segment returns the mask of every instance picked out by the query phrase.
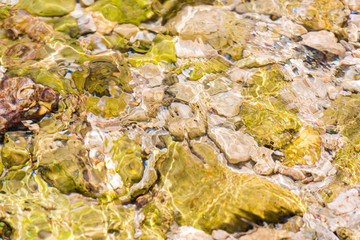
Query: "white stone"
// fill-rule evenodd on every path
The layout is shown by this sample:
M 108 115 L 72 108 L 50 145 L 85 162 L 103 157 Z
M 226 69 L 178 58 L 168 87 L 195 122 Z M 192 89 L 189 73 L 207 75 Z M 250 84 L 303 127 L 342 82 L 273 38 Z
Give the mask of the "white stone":
M 303 40 L 301 43 L 304 45 L 311 47 L 320 51 L 326 51 L 330 53 L 342 56 L 346 55 L 345 54 L 346 50 L 339 42 L 338 44 L 338 40 L 335 36 L 334 33 L 326 31 L 327 30 L 323 30 L 321 31 L 316 31 L 307 33 L 303 35 L 302 36 Z
M 222 127 L 214 127 L 209 129 L 208 130 L 208 135 L 215 143 L 221 150 L 225 155 L 228 161 L 233 164 L 250 160 L 252 148 L 257 144 L 252 137 L 246 134 L 239 132 L 234 131 L 230 129 Z
M 117 33 L 123 37 L 127 39 L 130 39 L 131 37 L 135 37 L 138 32 L 140 31 L 138 27 L 136 25 L 132 24 L 122 24 L 118 25 L 112 30 Z
M 80 29 L 80 34 L 82 34 L 96 32 L 96 26 L 92 16 L 91 13 L 87 13 L 89 14 L 84 15 L 77 20 L 78 21 L 78 25 Z
M 360 82 L 359 80 L 356 80 L 352 81 L 346 81 L 341 84 L 342 87 L 346 90 L 348 90 L 352 92 L 360 92 Z
M 241 101 L 242 96 L 240 92 L 235 90 L 231 90 L 231 91 L 220 93 L 215 95 L 211 97 L 210 102 L 210 107 L 215 110 L 216 113 L 222 116 L 229 117 L 233 117 L 239 114 L 242 101 L 242 99 Z

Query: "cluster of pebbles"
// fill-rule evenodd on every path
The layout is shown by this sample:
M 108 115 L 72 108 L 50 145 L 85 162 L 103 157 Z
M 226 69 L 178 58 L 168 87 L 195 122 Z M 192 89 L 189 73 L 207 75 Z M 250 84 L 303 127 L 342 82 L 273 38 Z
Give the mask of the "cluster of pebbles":
M 217 0 L 97 0 L 17 0 L 0 0 L 0 239 L 184 239 L 188 240 L 323 239 L 360 239 L 360 4 L 355 0 Z

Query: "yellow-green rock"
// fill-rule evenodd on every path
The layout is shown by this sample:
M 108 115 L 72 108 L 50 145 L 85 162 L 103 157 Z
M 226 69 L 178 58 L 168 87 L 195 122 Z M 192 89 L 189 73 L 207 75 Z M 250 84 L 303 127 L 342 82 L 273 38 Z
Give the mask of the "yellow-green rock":
M 87 98 L 86 107 L 87 105 L 87 110 L 98 116 L 101 116 L 106 118 L 109 117 L 116 117 L 120 115 L 120 114 L 125 108 L 127 104 L 125 100 L 127 94 L 123 93 L 118 97 L 110 97 L 104 96 L 100 98 L 98 97 L 92 96 L 88 96 Z
M 246 128 L 246 131 L 255 138 L 259 145 L 264 146 L 270 146 L 276 149 L 280 149 L 289 143 L 293 136 L 293 134 L 301 128 L 302 124 L 294 111 L 288 111 L 285 107 L 286 103 L 280 100 L 273 98 L 264 98 L 264 100 L 260 100 L 260 98 L 255 98 L 243 103 L 241 107 L 240 115 Z
M 306 128 L 299 132 L 299 135 L 291 141 L 291 143 L 285 147 L 285 151 L 284 152 L 286 159 L 284 163 L 287 166 L 292 166 L 298 164 L 306 164 L 311 165 L 315 163 L 320 157 L 321 151 L 320 147 L 321 143 L 321 139 L 319 133 L 310 126 L 307 126 Z
M 173 63 L 177 61 L 177 59 L 175 49 L 175 45 L 171 36 L 158 34 L 153 40 L 153 45 L 151 48 L 151 50 L 144 55 L 135 54 L 130 56 L 128 60 L 130 64 L 134 66 L 135 67 L 139 67 L 145 64 L 152 63 L 157 64 L 163 61 L 167 62 L 168 63 Z
M 132 23 L 137 25 L 144 21 L 150 19 L 154 14 L 151 8 L 152 1 L 148 0 L 99 0 L 88 8 L 89 11 L 97 11 L 101 12 L 104 17 L 109 20 L 120 23 Z
M 76 2 L 75 0 L 66 0 L 62 1 L 52 0 L 20 0 L 18 4 L 17 3 L 16 8 L 20 9 L 24 9 L 30 13 L 35 15 L 47 17 L 58 16 L 62 16 L 67 14 L 74 10 Z
M 80 32 L 80 29 L 77 23 L 77 19 L 71 16 L 64 16 L 64 17 L 57 19 L 53 19 L 47 22 L 49 23 L 53 23 L 53 29 L 57 31 L 63 32 L 74 38 L 79 36 Z
M 246 85 L 248 86 L 244 90 L 244 95 L 248 95 L 253 97 L 257 97 L 261 98 L 269 96 L 278 96 L 280 91 L 286 84 L 284 77 L 280 70 L 280 65 L 271 65 L 260 68 L 248 79 Z
M 228 69 L 229 65 L 229 64 L 222 59 L 221 58 L 217 58 L 213 57 L 215 58 L 205 59 L 199 58 L 189 59 L 184 62 L 176 71 L 177 74 L 179 74 L 185 69 L 189 70 L 190 72 L 189 76 L 189 80 L 198 80 L 208 73 L 220 73 L 224 72 Z
M 117 166 L 116 170 L 120 175 L 126 188 L 130 187 L 135 183 L 141 180 L 143 174 L 144 168 L 143 162 L 141 156 L 141 147 L 133 141 L 128 138 L 129 137 L 124 136 L 119 138 L 113 142 L 113 146 L 111 150 L 113 160 L 117 162 Z
M 26 162 L 30 159 L 30 154 L 28 148 L 28 142 L 29 136 L 27 136 L 25 132 L 17 131 L 19 132 L 9 132 L 5 133 L 5 138 L 4 145 L 1 150 L 1 154 L 2 162 L 6 168 L 10 169 L 19 168 L 23 167 Z
M 350 185 L 360 184 L 360 137 L 359 126 L 360 122 L 359 118 L 360 110 L 358 106 L 360 105 L 360 94 L 353 94 L 349 96 L 341 96 L 335 100 L 329 108 L 324 112 L 324 120 L 328 127 L 329 126 L 340 128 L 340 133 L 348 143 L 337 152 L 334 161 L 333 161 L 338 170 L 337 177 L 338 181 Z
M 86 70 L 89 74 L 85 78 L 83 85 L 84 89 L 93 94 L 99 97 L 106 96 L 110 96 L 110 92 L 109 88 L 113 85 L 117 85 L 123 90 L 127 92 L 133 91 L 129 84 L 130 80 L 130 71 L 125 59 L 119 52 L 109 54 L 91 57 Z M 77 82 L 78 88 L 81 88 L 81 84 L 79 81 Z
M 58 112 L 47 118 L 42 119 L 39 124 L 41 130 L 33 137 L 32 154 L 41 175 L 44 180 L 51 186 L 55 187 L 65 194 L 76 192 L 89 196 L 95 197 L 100 195 L 100 183 L 104 181 L 105 175 L 104 169 L 93 168 L 90 163 L 88 152 L 83 143 L 83 137 L 89 129 L 86 119 L 85 102 L 79 97 L 70 95 L 62 99 L 59 103 Z
M 183 225 L 188 225 L 210 233 L 213 229 L 222 229 L 229 232 L 240 231 L 245 231 L 252 227 L 248 222 L 260 223 L 261 221 L 274 222 L 278 222 L 289 216 L 305 213 L 306 209 L 304 202 L 297 196 L 275 184 L 254 175 L 237 173 L 230 170 L 220 163 L 216 155 L 210 146 L 202 143 L 193 144 L 193 151 L 205 161 L 205 164 L 191 153 L 188 147 L 183 146 L 179 143 L 171 142 L 168 148 L 168 156 L 159 162 L 159 167 L 161 186 L 169 197 L 173 207 L 178 213 L 175 218 L 178 224 Z M 154 219 L 153 227 L 158 227 Z M 162 218 L 158 218 L 158 222 Z
M 58 240 L 69 239 L 103 239 L 110 237 L 117 239 L 134 239 L 134 209 L 130 207 L 126 208 L 112 203 L 104 205 L 101 205 L 90 199 L 79 196 L 72 198 L 62 194 L 55 188 L 51 187 L 43 180 L 39 176 L 37 171 L 26 176 L 22 181 L 23 187 L 11 193 L 1 191 L 0 196 L 1 205 L 0 212 L 1 217 L 0 226 L 0 236 L 3 239 L 54 239 Z

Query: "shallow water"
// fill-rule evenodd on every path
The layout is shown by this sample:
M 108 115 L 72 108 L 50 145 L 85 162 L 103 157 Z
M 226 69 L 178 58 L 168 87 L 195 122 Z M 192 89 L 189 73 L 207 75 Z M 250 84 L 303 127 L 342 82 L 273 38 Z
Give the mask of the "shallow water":
M 360 230 L 359 145 L 358 123 L 359 115 L 359 48 L 360 5 L 350 0 L 266 1 L 262 0 L 242 1 L 119 0 L 13 1 L 0 0 L 0 178 L 0 239 L 307 239 L 358 239 Z

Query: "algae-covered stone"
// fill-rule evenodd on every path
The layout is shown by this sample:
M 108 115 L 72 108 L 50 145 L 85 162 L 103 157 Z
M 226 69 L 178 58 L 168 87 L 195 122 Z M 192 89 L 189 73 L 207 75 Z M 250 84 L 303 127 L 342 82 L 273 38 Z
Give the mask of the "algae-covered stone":
M 23 167 L 28 160 L 30 159 L 30 155 L 28 147 L 29 140 L 29 136 L 27 136 L 25 132 L 17 131 L 19 132 L 9 132 L 5 133 L 5 136 L 4 145 L 1 150 L 1 154 L 2 162 L 7 169 L 14 169 Z
M 200 37 L 203 41 L 208 43 L 222 54 L 231 56 L 234 60 L 238 60 L 242 57 L 242 52 L 245 46 L 245 41 L 249 34 L 249 32 L 253 23 L 249 20 L 237 18 L 232 13 L 217 7 L 211 6 L 196 6 L 194 7 L 187 7 L 180 11 L 177 16 L 169 20 L 166 25 L 170 32 L 174 34 L 178 34 L 182 39 L 186 39 L 193 40 Z
M 299 197 L 280 187 L 266 180 L 253 175 L 236 173 L 222 166 L 210 146 L 201 143 L 193 145 L 193 150 L 207 163 L 205 164 L 191 153 L 188 148 L 183 146 L 179 143 L 172 142 L 168 147 L 168 156 L 163 160 L 159 162 L 159 169 L 162 188 L 169 193 L 173 206 L 179 213 L 175 220 L 181 225 L 188 225 L 210 233 L 213 229 L 221 229 L 231 232 L 248 230 L 251 226 L 248 221 L 257 223 L 261 221 L 276 222 L 282 221 L 285 217 L 304 213 L 306 209 L 305 205 Z
M 295 112 L 286 110 L 285 106 L 286 104 L 282 101 L 271 98 L 267 99 L 262 100 L 254 99 L 248 102 L 244 102 L 241 108 L 240 114 L 246 127 L 246 131 L 255 138 L 259 145 L 266 146 L 270 146 L 276 149 L 282 148 L 284 146 L 289 143 L 293 136 L 294 132 L 300 129 L 302 125 L 300 120 L 297 116 Z
M 360 146 L 359 121 L 359 117 L 360 111 L 359 107 L 360 101 L 360 94 L 353 94 L 349 96 L 339 96 L 324 113 L 324 120 L 327 125 L 333 127 L 340 126 L 340 135 L 342 135 L 347 142 L 347 144 L 337 152 L 334 161 L 338 170 L 337 177 L 339 181 L 351 185 L 360 183 L 360 169 L 359 158 Z
M 57 16 L 62 16 L 67 14 L 71 12 L 75 7 L 76 1 L 74 0 L 65 0 L 60 2 L 56 0 L 20 0 L 18 4 L 17 3 L 16 8 L 20 9 L 24 9 L 32 14 L 40 16 L 48 17 Z
M 123 90 L 127 92 L 131 92 L 132 90 L 129 84 L 130 80 L 130 71 L 123 56 L 119 52 L 107 55 L 97 56 L 90 60 L 88 65 L 88 69 L 89 75 L 85 79 L 84 85 L 84 89 L 93 94 L 100 97 L 110 95 L 109 87 L 112 85 L 117 85 Z M 78 83 L 79 87 L 82 83 Z
M 142 234 L 138 239 L 142 240 L 153 239 L 166 239 L 166 233 L 169 229 L 171 225 L 174 221 L 174 211 L 173 207 L 171 203 L 171 198 L 166 191 L 159 190 L 154 197 L 150 199 L 151 201 L 142 208 L 141 213 L 144 214 L 144 219 L 141 224 L 141 228 Z
M 247 88 L 244 89 L 244 95 L 249 95 L 255 97 L 278 96 L 281 89 L 285 86 L 286 82 L 282 73 L 280 69 L 279 65 L 272 65 L 260 68 L 248 79 L 246 84 Z
M 0 130 L 13 126 L 23 120 L 32 119 L 38 119 L 54 109 L 55 108 L 60 94 L 49 87 L 34 83 L 30 78 L 20 77 L 14 77 L 0 80 Z
M 142 177 L 144 169 L 143 162 L 141 156 L 141 147 L 137 144 L 129 139 L 129 138 L 125 136 L 120 138 L 113 142 L 113 146 L 111 150 L 113 160 L 114 160 L 118 163 L 116 170 L 121 177 L 126 188 L 131 187 L 135 183 L 140 181 Z
M 150 51 L 145 54 L 146 55 L 141 55 L 135 54 L 130 56 L 128 60 L 130 64 L 134 66 L 135 67 L 140 67 L 140 66 L 148 63 L 152 63 L 157 64 L 163 61 L 170 63 L 173 63 L 177 61 L 177 59 L 175 51 L 175 47 L 172 36 L 158 34 L 153 40 L 153 44 Z
M 50 187 L 37 173 L 26 176 L 22 181 L 24 187 L 12 193 L 0 193 L 0 212 L 1 216 L 0 229 L 0 236 L 4 239 L 87 239 L 91 238 L 104 239 L 108 237 L 116 239 L 134 239 L 134 229 L 133 225 L 134 215 L 134 209 L 115 205 L 115 204 L 100 205 L 90 199 L 77 196 L 72 198 L 61 194 L 56 188 Z
M 341 96 L 336 99 L 329 108 L 325 111 L 324 116 L 324 120 L 326 124 L 331 125 L 336 125 L 341 126 L 340 134 L 346 137 L 347 141 L 352 143 L 356 150 L 356 151 L 360 151 L 360 135 L 358 129 L 360 109 L 358 107 L 360 103 L 360 94 L 353 94 L 349 96 Z
M 229 65 L 223 58 L 219 57 L 212 57 L 208 59 L 200 58 L 189 59 L 183 62 L 180 66 L 176 71 L 177 73 L 181 73 L 182 71 L 186 70 L 190 72 L 189 76 L 189 80 L 198 80 L 204 76 L 205 74 L 216 73 L 220 73 L 224 72 L 228 69 Z
M 315 163 L 320 157 L 320 151 L 321 139 L 319 133 L 310 126 L 308 126 L 301 131 L 297 137 L 292 140 L 290 144 L 286 146 L 284 152 L 286 159 L 284 163 L 287 166 L 292 166 L 298 164 L 306 164 L 311 165 Z
M 80 97 L 72 96 L 68 96 L 59 102 L 59 111 L 47 118 L 45 118 L 39 123 L 40 127 L 40 131 L 35 135 L 33 141 L 32 154 L 37 165 L 44 180 L 64 193 L 78 192 L 88 196 L 96 197 L 100 195 L 101 184 L 105 178 L 103 169 L 95 168 L 91 167 L 87 150 L 84 145 L 83 141 L 83 137 L 89 129 L 86 119 L 85 103 Z
M 126 95 L 124 92 L 120 97 L 116 98 L 117 97 L 109 97 L 105 96 L 100 98 L 93 96 L 91 96 L 87 97 L 86 106 L 87 104 L 87 110 L 98 116 L 107 117 L 116 117 L 120 115 L 120 114 L 125 108 L 127 104 L 124 99 Z
M 74 38 L 79 36 L 80 32 L 80 29 L 77 22 L 76 18 L 75 18 L 72 16 L 64 16 L 64 17 L 57 19 L 49 20 L 48 23 L 53 23 L 53 29 L 57 31 L 63 32 Z
M 108 20 L 120 23 L 130 23 L 138 25 L 142 22 L 147 20 L 151 18 L 154 14 L 151 8 L 151 1 L 149 0 L 99 0 L 88 8 L 89 11 L 99 11 Z

